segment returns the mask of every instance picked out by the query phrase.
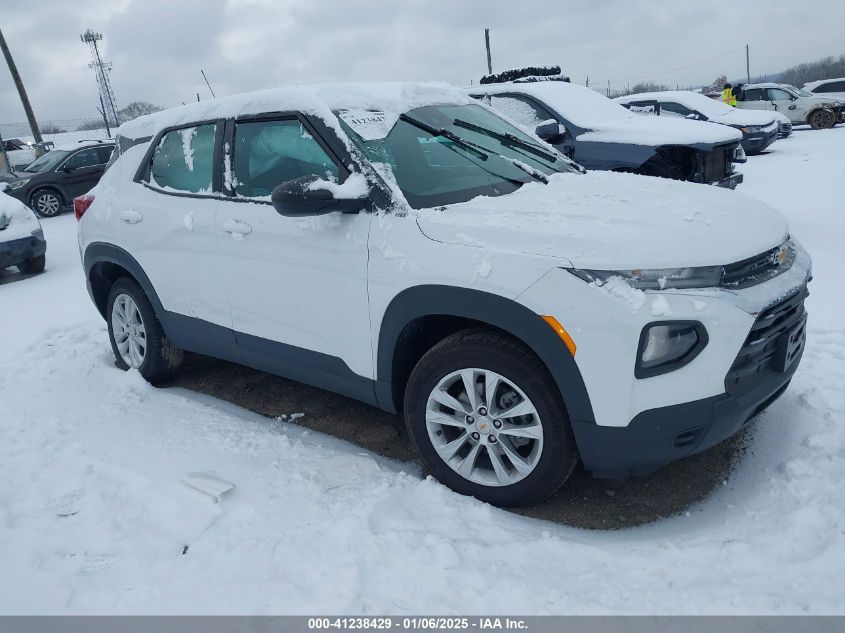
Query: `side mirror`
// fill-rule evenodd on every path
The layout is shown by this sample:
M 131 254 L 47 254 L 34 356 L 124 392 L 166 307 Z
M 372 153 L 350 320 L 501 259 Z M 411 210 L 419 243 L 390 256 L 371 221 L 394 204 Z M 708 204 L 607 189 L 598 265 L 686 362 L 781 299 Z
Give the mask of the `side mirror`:
M 271 199 L 275 210 L 281 215 L 291 217 L 313 216 L 335 212 L 352 213 L 361 211 L 368 202 L 368 198 L 336 198 L 331 190 L 314 185 L 322 180 L 316 176 L 309 175 L 282 183 L 273 189 Z
M 564 125 L 552 119 L 539 123 L 535 129 L 535 134 L 541 139 L 552 144 L 560 142 L 568 131 Z

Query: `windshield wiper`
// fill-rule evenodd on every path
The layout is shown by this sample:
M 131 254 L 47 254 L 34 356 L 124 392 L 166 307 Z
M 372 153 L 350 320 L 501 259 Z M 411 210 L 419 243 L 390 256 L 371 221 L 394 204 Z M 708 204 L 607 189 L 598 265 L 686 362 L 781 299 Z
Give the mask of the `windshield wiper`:
M 459 119 L 454 119 L 453 124 L 494 138 L 506 144 L 519 146 L 534 154 L 554 163 L 556 163 L 557 159 L 556 155 L 541 147 L 523 139 L 511 133 L 502 133 Z
M 482 147 L 465 140 L 448 129 L 442 128 L 436 128 L 403 113 L 398 118 L 430 134 L 435 137 L 439 136 L 447 139 L 458 145 L 462 146 L 468 151 L 474 154 L 482 160 L 486 161 L 490 154 Z

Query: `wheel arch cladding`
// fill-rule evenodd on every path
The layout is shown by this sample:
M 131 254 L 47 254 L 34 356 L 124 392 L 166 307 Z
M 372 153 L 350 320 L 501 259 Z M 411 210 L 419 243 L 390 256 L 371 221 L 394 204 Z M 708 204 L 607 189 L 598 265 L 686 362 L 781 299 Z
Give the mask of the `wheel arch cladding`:
M 127 252 L 123 249 L 114 245 L 100 242 L 91 243 L 86 249 L 83 258 L 83 265 L 92 297 L 100 313 L 105 319 L 106 311 L 106 305 L 109 289 L 112 283 L 122 276 L 127 276 L 133 279 L 143 290 L 150 302 L 156 314 L 160 316 L 163 312 L 163 307 L 150 281 L 138 262 Z
M 401 348 L 400 338 L 408 325 L 423 317 L 434 316 L 464 319 L 470 324 L 492 326 L 516 338 L 538 356 L 549 371 L 559 390 L 571 421 L 594 423 L 593 412 L 583 379 L 573 358 L 554 330 L 545 323 L 541 316 L 515 301 L 482 291 L 466 288 L 436 285 L 410 287 L 396 295 L 386 309 L 378 336 L 376 389 L 379 405 L 389 411 L 401 411 L 401 402 L 397 402 L 392 382 L 397 350 Z

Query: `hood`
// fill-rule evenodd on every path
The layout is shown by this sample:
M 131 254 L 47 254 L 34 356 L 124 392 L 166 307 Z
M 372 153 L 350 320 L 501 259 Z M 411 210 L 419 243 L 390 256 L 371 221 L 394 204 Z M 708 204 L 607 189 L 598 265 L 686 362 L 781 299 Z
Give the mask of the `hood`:
M 693 145 L 703 149 L 709 149 L 716 145 L 742 141 L 742 134 L 738 131 L 704 122 L 668 117 L 651 117 L 628 113 L 626 119 L 617 119 L 596 123 L 586 132 L 577 137 L 578 141 L 628 143 L 638 145 L 656 146 L 663 145 Z
M 788 225 L 784 217 L 770 207 L 735 192 L 704 185 L 636 175 L 605 172 L 591 172 L 587 174 L 559 174 L 552 177 L 549 184 L 528 183 L 512 194 L 498 197 L 480 197 L 464 203 L 420 211 L 417 222 L 423 234 L 432 240 L 497 251 L 515 252 L 556 258 L 579 268 L 607 269 L 663 268 L 728 264 L 756 255 L 781 243 L 787 235 Z
M 728 113 L 710 118 L 710 122 L 715 122 L 733 126 L 766 126 L 776 121 L 772 113 L 768 111 L 751 109 L 735 108 Z

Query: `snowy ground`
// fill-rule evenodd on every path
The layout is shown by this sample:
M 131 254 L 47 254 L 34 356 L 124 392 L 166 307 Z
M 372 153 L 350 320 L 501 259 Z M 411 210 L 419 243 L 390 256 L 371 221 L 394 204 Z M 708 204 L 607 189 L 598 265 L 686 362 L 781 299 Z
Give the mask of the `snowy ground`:
M 71 215 L 43 222 L 48 244 L 48 272 L 31 279 L 0 271 L 0 577 L 0 613 L 739 613 L 845 613 L 845 366 L 841 256 L 845 222 L 842 212 L 845 128 L 819 132 L 801 130 L 743 166 L 747 181 L 739 190 L 773 204 L 791 219 L 793 231 L 815 257 L 808 350 L 790 389 L 759 421 L 750 451 L 725 486 L 687 514 L 645 527 L 613 532 L 589 532 L 517 516 L 451 493 L 434 481 L 418 479 L 414 465 L 390 462 L 335 439 L 247 412 L 227 403 L 180 389 L 152 389 L 135 374 L 115 370 L 104 326 L 85 293 Z M 215 471 L 238 486 L 219 506 L 179 482 L 191 471 Z

